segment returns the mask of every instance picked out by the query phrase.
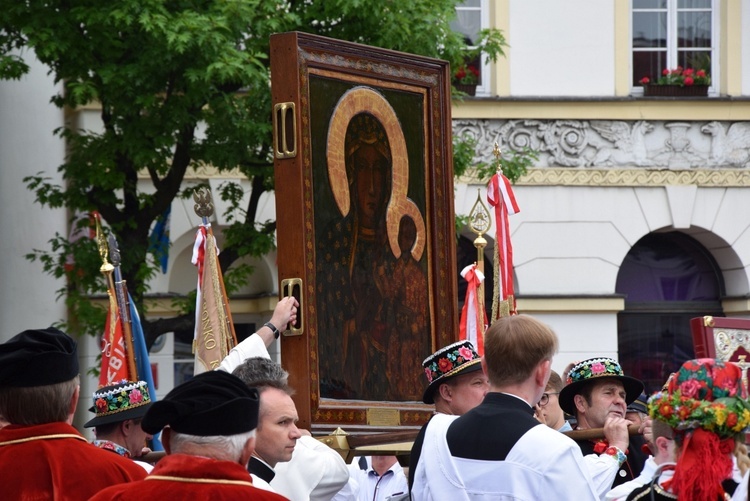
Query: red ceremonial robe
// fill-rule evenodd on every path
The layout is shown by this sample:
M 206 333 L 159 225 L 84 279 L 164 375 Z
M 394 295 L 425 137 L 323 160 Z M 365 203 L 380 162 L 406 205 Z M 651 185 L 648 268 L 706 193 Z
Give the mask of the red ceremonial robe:
M 84 500 L 102 489 L 113 485 L 143 479 L 146 474 L 144 469 L 130 460 L 92 445 L 73 427 L 65 423 L 59 422 L 32 426 L 9 425 L 0 429 L 0 498 L 10 500 L 32 499 L 37 500 L 76 501 Z
M 90 501 L 141 501 L 149 499 L 156 499 L 163 501 L 194 499 L 218 501 L 256 500 L 282 501 L 288 499 L 280 495 L 254 487 L 249 473 L 244 467 L 237 463 L 181 454 L 173 454 L 165 457 L 158 462 L 152 472 L 143 480 L 127 484 L 118 485 L 105 489 L 90 499 Z

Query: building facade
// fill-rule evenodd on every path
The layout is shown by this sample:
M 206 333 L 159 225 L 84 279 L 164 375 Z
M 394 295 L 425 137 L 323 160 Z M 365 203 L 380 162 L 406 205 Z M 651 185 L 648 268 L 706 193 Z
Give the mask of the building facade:
M 539 153 L 539 160 L 513 187 L 522 212 L 511 217 L 518 311 L 538 316 L 560 335 L 561 347 L 552 367 L 560 372 L 570 362 L 597 355 L 620 357 L 627 372 L 642 378 L 653 388 L 692 354 L 688 318 L 705 315 L 750 316 L 750 31 L 750 0 L 467 0 L 460 9 L 456 28 L 471 38 L 482 27 L 502 28 L 510 46 L 498 63 L 480 62 L 481 78 L 474 97 L 454 101 L 454 134 L 470 134 L 478 141 L 477 159 L 489 159 L 497 142 L 504 152 L 530 147 Z M 40 208 L 21 180 L 40 171 L 55 179 L 67 146 L 51 132 L 66 120 L 77 120 L 81 127 L 96 127 L 97 109 L 83 109 L 66 115 L 47 101 L 55 88 L 45 68 L 37 64 L 22 81 L 0 83 L 0 200 L 4 263 L 0 293 L 0 339 L 4 340 L 26 328 L 48 325 L 66 317 L 64 304 L 55 293 L 63 286 L 23 256 L 42 247 L 56 233 L 67 234 L 69 213 Z M 169 267 L 151 283 L 154 294 L 185 294 L 194 289 L 196 273 L 189 261 L 198 220 L 191 203 L 176 200 L 172 206 Z M 274 253 L 253 261 L 255 275 L 231 306 L 235 321 L 250 330 L 269 318 L 279 289 Z M 646 97 L 638 81 L 645 75 L 655 79 L 662 69 L 701 64 L 712 76 L 707 97 Z M 167 334 L 152 351 L 152 362 L 158 364 L 158 394 L 165 394 L 190 366 L 189 349 Z M 455 181 L 455 213 L 468 215 L 479 191 L 485 197 L 484 181 L 469 175 Z M 208 182 L 215 188 L 233 175 L 193 170 L 184 183 Z M 468 229 L 459 245 L 459 270 L 475 258 Z M 271 194 L 262 199 L 259 220 L 273 219 L 275 202 Z M 174 315 L 167 300 L 154 300 L 148 315 Z M 97 342 L 89 340 L 85 349 L 86 362 L 95 365 Z M 214 225 L 220 239 L 223 208 L 218 200 Z M 492 241 L 484 253 L 492 260 Z

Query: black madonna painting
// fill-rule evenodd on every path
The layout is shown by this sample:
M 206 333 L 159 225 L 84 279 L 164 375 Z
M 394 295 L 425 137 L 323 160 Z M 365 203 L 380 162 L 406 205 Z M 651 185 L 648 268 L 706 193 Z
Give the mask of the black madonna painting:
M 412 420 L 424 414 L 420 402 L 426 385 L 420 362 L 440 345 L 455 339 L 455 261 L 450 154 L 450 106 L 443 101 L 447 71 L 442 62 L 341 42 L 321 43 L 320 37 L 285 34 L 296 52 L 285 63 L 296 68 L 294 84 L 278 90 L 274 79 L 274 102 L 289 99 L 286 109 L 294 108 L 294 115 L 282 113 L 276 117 L 277 153 L 275 172 L 280 280 L 298 276 L 301 287 L 297 293 L 305 330 L 290 330 L 282 341 L 282 358 L 295 384 L 308 388 L 312 422 L 362 423 L 372 421 L 372 407 L 394 408 L 397 424 L 404 424 L 403 410 L 411 409 Z M 280 55 L 272 51 L 272 78 L 276 78 Z M 298 150 L 293 158 L 280 158 L 284 150 Z M 292 367 L 286 362 L 287 356 L 295 360 Z M 286 250 L 286 244 L 302 251 Z
M 311 104 L 312 116 L 330 124 L 327 130 L 313 131 L 313 148 L 313 164 L 327 166 L 313 171 L 316 248 L 318 335 L 321 396 L 340 399 L 420 400 L 423 386 L 421 373 L 413 370 L 420 354 L 430 352 L 431 343 L 425 219 L 424 141 L 421 135 L 423 113 L 405 115 L 403 125 L 393 107 L 419 111 L 421 104 L 419 97 L 366 86 L 348 86 L 344 83 L 310 77 L 310 94 L 322 97 Z M 404 130 L 412 136 L 410 157 Z M 414 175 L 410 175 L 411 163 L 415 164 Z

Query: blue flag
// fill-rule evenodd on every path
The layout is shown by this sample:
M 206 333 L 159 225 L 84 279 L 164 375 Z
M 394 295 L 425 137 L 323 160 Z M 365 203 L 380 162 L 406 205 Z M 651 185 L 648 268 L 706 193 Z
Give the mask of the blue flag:
M 138 376 L 140 380 L 145 381 L 148 385 L 152 402 L 156 402 L 156 389 L 154 383 L 149 357 L 139 315 L 129 292 L 128 297 L 130 307 L 131 327 L 133 339 L 133 343 L 136 360 Z M 155 451 L 164 451 L 163 446 L 158 438 L 154 437 L 152 442 L 151 449 Z
M 153 229 L 149 237 L 149 246 L 148 250 L 160 264 L 161 269 L 163 274 L 166 274 L 168 265 L 170 242 L 170 232 L 171 204 L 157 219 Z

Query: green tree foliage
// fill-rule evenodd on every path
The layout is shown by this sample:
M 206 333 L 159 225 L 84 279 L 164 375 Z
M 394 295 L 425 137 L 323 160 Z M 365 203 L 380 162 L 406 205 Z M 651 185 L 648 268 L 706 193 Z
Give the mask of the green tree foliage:
M 239 207 L 242 190 L 227 184 L 218 196 L 232 202 L 230 211 L 231 227 L 225 230 L 226 242 L 220 257 L 223 270 L 244 255 L 263 255 L 273 248 L 274 221 L 255 221 L 259 197 L 273 187 L 271 147 L 269 64 L 269 37 L 272 33 L 298 30 L 397 50 L 448 59 L 458 65 L 465 55 L 464 40 L 448 28 L 459 0 L 316 0 L 120 0 L 113 2 L 94 0 L 60 0 L 34 1 L 0 0 L 0 79 L 19 79 L 28 69 L 24 57 L 36 57 L 50 68 L 50 73 L 63 90 L 51 99 L 60 108 L 73 109 L 94 103 L 101 107 L 102 130 L 80 130 L 73 123 L 55 131 L 68 142 L 68 156 L 59 168 L 65 183 L 57 184 L 42 172 L 25 180 L 42 206 L 67 207 L 71 213 L 98 211 L 119 242 L 122 258 L 122 273 L 139 308 L 156 265 L 148 253 L 148 235 L 154 221 L 182 192 L 187 168 L 209 164 L 221 170 L 239 168 L 250 181 L 252 189 L 247 206 Z M 104 290 L 96 246 L 85 238 L 71 244 L 64 235 L 57 235 L 49 250 L 36 251 L 28 257 L 41 260 L 45 271 L 67 279 L 68 286 L 61 293 L 67 300 L 78 332 L 99 333 L 104 313 L 85 299 Z M 178 318 L 143 322 L 149 347 L 161 333 L 192 326 L 193 316 L 186 314 Z M 505 42 L 498 30 L 489 30 L 475 44 L 493 59 L 500 55 Z M 71 255 L 75 264 L 73 269 L 64 265 Z M 138 177 L 146 171 L 151 185 Z

